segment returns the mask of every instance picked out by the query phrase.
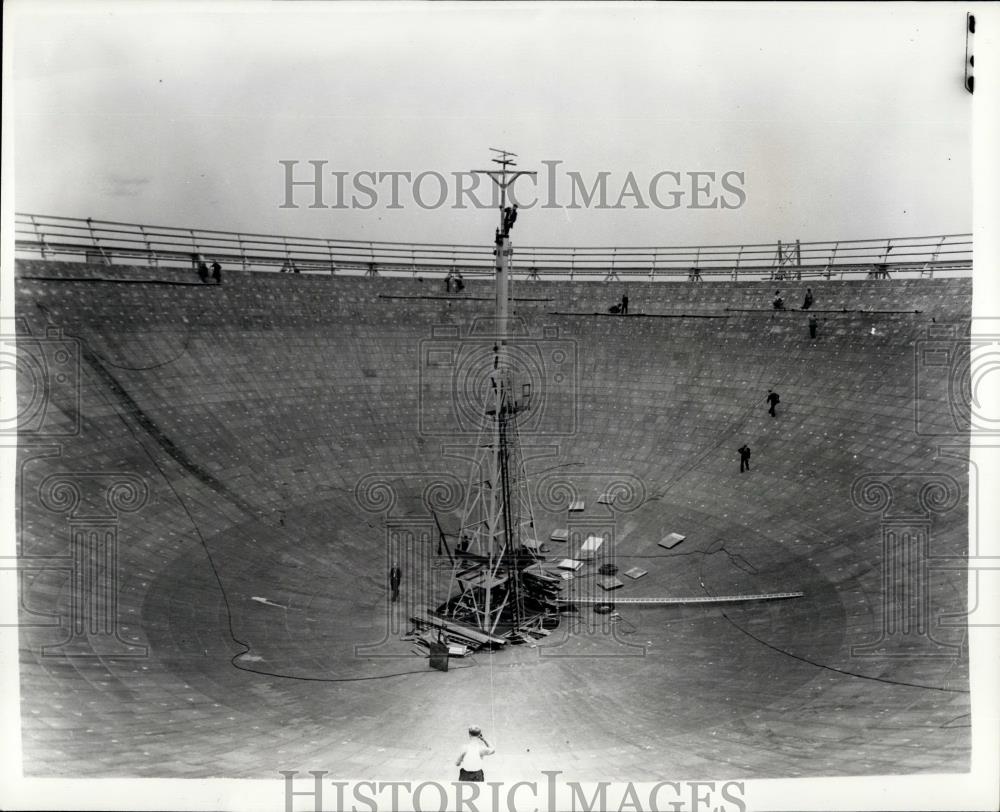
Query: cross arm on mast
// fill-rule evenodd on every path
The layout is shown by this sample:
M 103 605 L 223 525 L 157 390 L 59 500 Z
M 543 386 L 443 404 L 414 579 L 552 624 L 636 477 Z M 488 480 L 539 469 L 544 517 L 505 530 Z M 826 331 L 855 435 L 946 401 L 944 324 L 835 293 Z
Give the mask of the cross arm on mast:
M 519 177 L 523 175 L 529 175 L 533 176 L 537 175 L 537 171 L 519 170 L 514 171 L 504 170 L 485 169 L 481 170 L 470 170 L 474 174 L 485 174 L 489 176 L 496 182 L 501 183 L 503 178 L 509 176 L 510 179 L 503 184 L 508 186 Z

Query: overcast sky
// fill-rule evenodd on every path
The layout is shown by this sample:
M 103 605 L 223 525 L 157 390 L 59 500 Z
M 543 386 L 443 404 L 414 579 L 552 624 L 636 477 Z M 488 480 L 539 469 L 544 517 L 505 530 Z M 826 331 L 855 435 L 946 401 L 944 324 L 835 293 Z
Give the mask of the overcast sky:
M 342 5 L 109 2 L 36 3 L 9 4 L 15 150 L 17 211 L 147 223 L 326 237 L 472 243 L 489 242 L 496 219 L 494 211 L 456 208 L 453 173 L 489 166 L 489 146 L 514 150 L 522 167 L 543 170 L 536 189 L 518 180 L 523 198 L 555 196 L 555 207 L 523 211 L 513 235 L 516 244 L 662 245 L 860 238 L 953 233 L 971 231 L 970 96 L 964 90 L 965 9 L 959 5 L 812 6 L 784 4 L 685 6 Z M 439 172 L 450 184 L 442 207 L 421 209 L 401 178 L 400 208 L 391 208 L 390 182 L 374 183 L 378 203 L 366 210 L 351 206 L 351 181 L 360 172 Z M 345 208 L 309 208 L 314 194 L 299 187 L 286 209 L 283 161 L 297 161 L 296 179 L 312 178 L 311 161 L 325 161 L 324 204 L 337 203 L 333 171 L 346 173 Z M 606 171 L 607 205 L 617 204 L 631 172 L 636 184 L 619 209 L 569 208 L 573 171 L 589 186 Z M 716 172 L 705 193 L 692 195 L 691 172 Z M 682 192 L 678 208 L 658 208 L 650 198 L 649 183 L 662 172 L 656 189 L 663 204 Z M 434 204 L 440 185 L 425 177 L 424 203 Z M 560 161 L 553 190 L 543 161 Z M 717 197 L 720 208 L 692 209 Z

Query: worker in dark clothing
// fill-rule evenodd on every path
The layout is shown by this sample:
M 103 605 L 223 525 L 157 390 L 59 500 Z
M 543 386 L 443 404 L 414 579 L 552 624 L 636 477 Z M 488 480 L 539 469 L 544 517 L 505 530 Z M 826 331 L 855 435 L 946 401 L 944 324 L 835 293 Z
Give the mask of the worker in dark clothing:
M 212 268 L 212 278 L 216 284 L 221 284 L 221 264 L 217 261 L 213 261 Z
M 818 321 L 815 314 L 810 314 L 808 318 L 808 323 L 810 336 L 813 340 L 817 337 L 817 333 Z
M 769 412 L 770 416 L 775 417 L 775 407 L 780 401 L 779 395 L 772 390 L 768 390 L 766 401 L 769 405 Z
M 623 293 L 621 300 L 620 309 L 620 313 L 624 315 L 628 314 L 628 308 L 629 298 L 627 293 Z
M 502 218 L 503 228 L 502 233 L 504 237 L 508 236 L 516 221 L 518 213 L 518 207 L 516 203 L 511 207 L 506 207 L 503 211 L 503 220 Z
M 402 573 L 397 563 L 394 562 L 390 570 L 389 577 L 389 581 L 391 592 L 391 602 L 397 602 L 399 595 L 399 589 L 402 577 Z
M 750 468 L 750 462 L 749 462 L 751 454 L 750 448 L 745 444 L 738 449 L 740 457 L 740 472 L 748 471 Z
M 203 283 L 207 283 L 209 275 L 209 270 L 207 265 L 202 259 L 198 263 L 198 273 L 199 277 Z
M 811 307 L 814 301 L 814 298 L 810 288 L 808 288 L 804 298 L 802 309 L 807 310 Z
M 780 290 L 776 290 L 775 295 L 773 302 L 773 309 L 778 310 L 784 310 L 784 299 L 780 295 Z

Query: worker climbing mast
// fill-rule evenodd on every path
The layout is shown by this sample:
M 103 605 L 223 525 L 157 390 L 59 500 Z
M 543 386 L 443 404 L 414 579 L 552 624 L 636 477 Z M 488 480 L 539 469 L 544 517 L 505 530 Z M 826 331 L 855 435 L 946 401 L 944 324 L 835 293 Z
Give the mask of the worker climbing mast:
M 519 176 L 536 174 L 515 169 L 514 153 L 495 149 L 497 169 L 480 171 L 495 182 L 500 192 L 500 222 L 495 232 L 495 309 L 492 336 L 492 365 L 480 390 L 485 392 L 484 402 L 475 405 L 481 411 L 482 421 L 467 491 L 447 602 L 437 611 L 442 617 L 474 627 L 490 644 L 519 637 L 528 627 L 539 625 L 542 614 L 553 606 L 545 600 L 545 585 L 524 571 L 536 563 L 537 544 L 531 504 L 518 435 L 518 415 L 530 406 L 530 386 L 522 387 L 519 402 L 509 352 L 510 331 L 508 313 L 511 247 L 510 235 L 517 218 L 517 204 L 508 205 L 507 189 Z

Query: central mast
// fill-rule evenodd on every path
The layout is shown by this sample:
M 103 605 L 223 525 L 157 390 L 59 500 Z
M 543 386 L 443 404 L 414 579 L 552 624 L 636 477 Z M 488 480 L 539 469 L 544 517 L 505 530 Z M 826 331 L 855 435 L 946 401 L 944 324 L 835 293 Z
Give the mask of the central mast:
M 495 169 L 477 171 L 490 177 L 499 189 L 499 224 L 494 233 L 495 273 L 495 295 L 492 368 L 487 371 L 486 396 L 480 405 L 482 421 L 469 480 L 448 600 L 437 612 L 444 618 L 476 629 L 482 645 L 495 645 L 509 639 L 522 639 L 527 628 L 541 622 L 541 616 L 553 606 L 544 593 L 549 588 L 524 571 L 536 564 L 533 515 L 518 435 L 518 412 L 528 407 L 528 386 L 520 404 L 516 399 L 514 373 L 509 354 L 510 233 L 518 217 L 517 204 L 509 204 L 507 190 L 518 177 L 535 173 L 515 169 L 514 152 L 493 149 Z
M 505 604 L 509 605 L 513 630 L 519 629 L 523 620 L 524 610 L 518 563 L 521 541 L 512 503 L 513 479 L 524 471 L 511 471 L 512 456 L 520 463 L 520 452 L 517 441 L 515 424 L 517 405 L 514 399 L 513 382 L 506 345 L 509 337 L 508 310 L 510 294 L 510 260 L 512 253 L 510 234 L 518 215 L 516 203 L 508 206 L 507 189 L 519 176 L 536 174 L 514 169 L 516 154 L 502 149 L 489 148 L 496 155 L 490 160 L 500 167 L 496 170 L 476 170 L 490 177 L 500 190 L 499 223 L 495 233 L 495 325 L 496 337 L 493 379 L 492 383 L 494 426 L 493 448 L 497 457 L 494 471 L 500 481 L 492 483 L 491 490 L 500 503 L 494 515 L 500 534 L 494 537 L 497 543 L 492 545 L 490 569 L 504 573 L 508 577 L 501 607 L 491 606 L 492 590 L 487 590 L 485 607 L 487 618 L 494 609 L 499 620 Z

